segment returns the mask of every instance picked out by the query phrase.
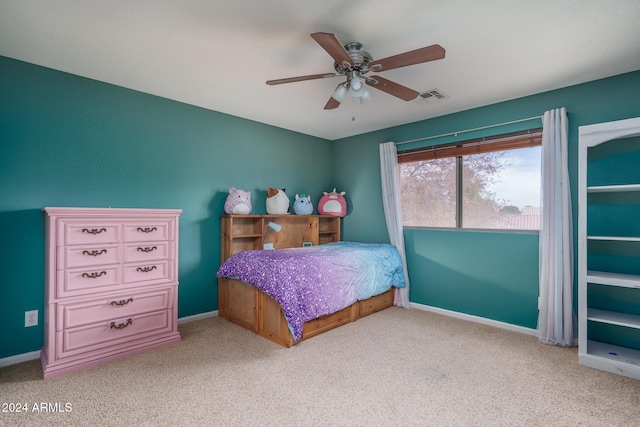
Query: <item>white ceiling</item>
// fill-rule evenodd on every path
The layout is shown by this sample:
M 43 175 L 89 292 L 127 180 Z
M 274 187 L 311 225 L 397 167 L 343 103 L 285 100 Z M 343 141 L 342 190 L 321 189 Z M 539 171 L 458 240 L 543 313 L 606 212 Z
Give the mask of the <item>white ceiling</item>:
M 0 0 L 0 55 L 102 81 L 264 123 L 331 140 L 421 120 L 640 69 L 640 0 L 226 0 Z M 446 59 L 379 73 L 384 77 L 421 92 L 437 88 L 450 97 L 434 103 L 405 102 L 380 91 L 372 90 L 375 99 L 363 106 L 347 98 L 337 110 L 322 110 L 341 77 L 270 86 L 265 84 L 266 80 L 334 71 L 332 58 L 309 36 L 315 32 L 333 33 L 344 44 L 357 40 L 376 60 L 436 43 L 446 48 Z

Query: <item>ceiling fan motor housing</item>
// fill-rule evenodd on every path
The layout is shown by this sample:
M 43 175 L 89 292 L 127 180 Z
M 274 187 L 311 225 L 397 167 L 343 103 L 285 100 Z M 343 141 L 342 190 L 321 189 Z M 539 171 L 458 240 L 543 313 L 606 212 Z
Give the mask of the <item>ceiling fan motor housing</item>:
M 358 75 L 362 75 L 369 71 L 367 67 L 368 64 L 373 61 L 372 55 L 362 49 L 363 45 L 357 42 L 352 42 L 343 46 L 355 65 L 352 65 L 345 62 L 339 63 L 334 61 L 334 68 L 336 72 L 342 75 L 348 75 L 351 71 Z

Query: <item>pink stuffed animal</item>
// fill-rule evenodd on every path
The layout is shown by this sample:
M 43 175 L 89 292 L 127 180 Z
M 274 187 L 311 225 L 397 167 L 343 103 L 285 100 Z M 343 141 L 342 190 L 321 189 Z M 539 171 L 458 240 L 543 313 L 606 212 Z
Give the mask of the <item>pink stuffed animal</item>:
M 343 191 L 339 193 L 336 192 L 336 188 L 335 187 L 331 193 L 323 192 L 323 196 L 320 200 L 318 204 L 318 212 L 322 215 L 330 215 L 342 217 L 346 216 L 347 208 L 346 201 L 344 197 L 345 192 Z
M 252 209 L 251 198 L 251 193 L 243 190 L 231 187 L 224 206 L 225 213 L 230 215 L 233 214 L 250 214 Z

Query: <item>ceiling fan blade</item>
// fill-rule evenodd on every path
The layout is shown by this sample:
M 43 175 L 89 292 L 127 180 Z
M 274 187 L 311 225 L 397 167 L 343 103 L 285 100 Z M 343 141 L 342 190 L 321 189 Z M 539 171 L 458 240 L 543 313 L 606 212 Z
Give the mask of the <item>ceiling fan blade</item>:
M 298 82 L 302 81 L 318 79 L 335 77 L 341 74 L 329 73 L 324 73 L 322 74 L 318 74 L 310 75 L 295 77 L 287 78 L 272 80 L 268 80 L 265 84 L 271 85 L 275 85 L 287 83 Z
M 406 101 L 410 101 L 416 98 L 420 93 L 416 91 L 389 80 L 376 75 L 375 77 L 369 77 L 366 81 L 367 85 L 397 97 Z
M 418 49 L 371 62 L 367 67 L 371 70 L 377 72 L 389 70 L 406 66 L 418 64 L 435 60 L 441 59 L 445 57 L 445 49 L 436 44 L 430 46 Z
M 353 66 L 354 62 L 338 39 L 333 34 L 320 32 L 311 34 L 311 37 L 333 58 L 336 63 L 341 64 L 345 62 Z
M 326 110 L 330 110 L 339 107 L 340 104 L 341 103 L 332 97 L 331 96 L 329 100 L 327 103 L 324 108 Z

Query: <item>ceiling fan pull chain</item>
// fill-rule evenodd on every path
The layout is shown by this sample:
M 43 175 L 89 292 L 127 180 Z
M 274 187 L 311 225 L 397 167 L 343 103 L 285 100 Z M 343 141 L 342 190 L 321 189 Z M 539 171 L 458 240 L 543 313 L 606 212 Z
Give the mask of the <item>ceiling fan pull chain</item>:
M 352 111 L 353 113 L 352 118 L 352 122 L 355 122 L 356 118 L 355 113 L 355 98 L 352 98 Z

